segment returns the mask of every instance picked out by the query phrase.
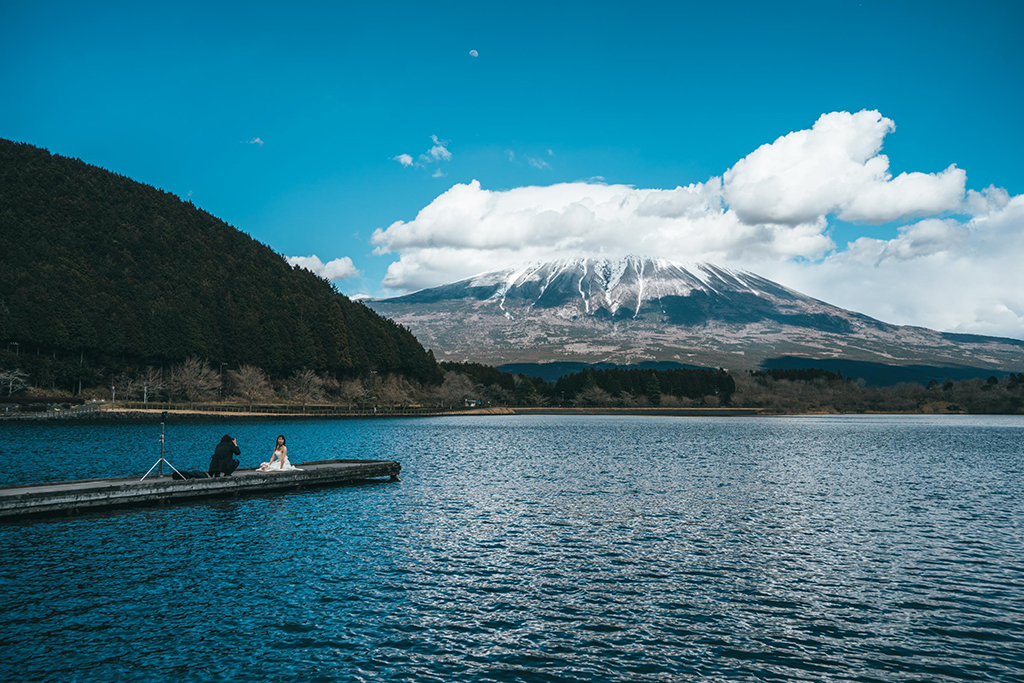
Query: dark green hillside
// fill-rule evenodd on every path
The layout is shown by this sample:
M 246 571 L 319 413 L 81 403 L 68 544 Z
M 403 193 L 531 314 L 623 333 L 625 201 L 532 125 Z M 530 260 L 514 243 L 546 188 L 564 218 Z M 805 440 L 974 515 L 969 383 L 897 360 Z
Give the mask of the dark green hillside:
M 162 364 L 194 355 L 216 363 L 253 364 L 277 376 L 302 368 L 351 376 L 370 371 L 399 373 L 430 382 L 440 375 L 432 357 L 406 329 L 335 292 L 330 283 L 305 270 L 289 266 L 280 254 L 176 196 L 82 162 L 57 156 L 30 145 L 0 140 L 0 343 L 17 342 L 21 353 L 85 361 L 105 370 L 123 364 Z

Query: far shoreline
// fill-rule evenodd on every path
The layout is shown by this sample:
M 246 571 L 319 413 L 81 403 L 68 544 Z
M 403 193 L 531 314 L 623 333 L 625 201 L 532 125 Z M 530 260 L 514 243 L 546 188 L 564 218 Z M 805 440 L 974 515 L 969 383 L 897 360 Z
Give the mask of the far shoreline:
M 728 417 L 856 416 L 909 415 L 933 416 L 952 415 L 970 415 L 965 412 L 889 411 L 840 412 L 836 411 L 770 412 L 760 408 L 634 407 L 581 407 L 559 406 L 527 407 L 501 407 L 427 410 L 379 409 L 375 411 L 321 411 L 231 410 L 194 408 L 154 409 L 122 408 L 109 405 L 80 412 L 74 410 L 27 413 L 0 417 L 0 422 L 83 422 L 87 421 L 120 422 L 176 420 L 206 420 L 210 421 L 288 419 L 386 419 L 418 417 L 548 415 L 593 416 Z M 1021 413 L 977 413 L 982 414 L 1017 415 Z

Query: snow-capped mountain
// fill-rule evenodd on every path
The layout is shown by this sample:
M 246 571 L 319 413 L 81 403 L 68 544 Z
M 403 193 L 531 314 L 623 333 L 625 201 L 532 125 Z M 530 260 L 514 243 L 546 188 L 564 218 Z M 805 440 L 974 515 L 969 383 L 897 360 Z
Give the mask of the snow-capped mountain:
M 566 361 L 628 363 L 664 361 L 747 369 L 773 357 L 839 358 L 892 364 L 965 365 L 1002 370 L 1024 370 L 1024 342 L 1010 339 L 943 333 L 923 328 L 893 325 L 813 299 L 750 272 L 738 271 L 707 263 L 680 264 L 657 258 L 630 256 L 614 260 L 581 258 L 530 264 L 482 274 L 396 298 L 366 301 L 371 308 L 405 325 L 440 358 L 491 363 Z

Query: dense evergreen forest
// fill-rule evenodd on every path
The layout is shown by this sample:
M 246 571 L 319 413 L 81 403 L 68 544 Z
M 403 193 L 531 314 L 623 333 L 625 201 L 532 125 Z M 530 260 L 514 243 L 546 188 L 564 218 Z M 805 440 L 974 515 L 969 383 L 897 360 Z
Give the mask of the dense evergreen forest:
M 336 292 L 331 284 L 308 271 L 289 265 L 283 256 L 213 216 L 171 194 L 76 160 L 57 156 L 30 145 L 0 139 L 0 351 L 4 365 L 17 365 L 33 385 L 62 390 L 98 384 L 113 374 L 166 366 L 190 357 L 201 358 L 215 368 L 249 366 L 261 368 L 273 379 L 304 369 L 341 378 L 365 376 L 370 373 L 395 374 L 426 383 L 440 383 L 442 376 L 433 358 L 406 329 Z
M 757 408 L 773 413 L 796 413 L 817 412 L 840 413 L 889 412 L 930 413 L 1017 414 L 1024 412 L 1024 373 L 1013 373 L 981 379 L 933 379 L 924 384 L 917 382 L 902 382 L 894 385 L 870 386 L 861 378 L 854 379 L 823 369 L 808 368 L 760 371 L 734 374 L 737 390 L 733 397 L 733 405 Z
M 476 394 L 490 401 L 506 405 L 528 405 L 637 406 L 679 405 L 679 399 L 703 404 L 729 405 L 736 386 L 732 376 L 724 370 L 692 369 L 671 369 L 667 370 L 623 368 L 594 369 L 588 368 L 580 372 L 564 375 L 554 382 L 521 374 L 513 375 L 482 364 L 442 362 L 441 366 L 448 376 L 455 374 L 465 376 L 477 389 Z
M 735 389 L 735 384 L 731 376 L 723 370 L 691 369 L 677 369 L 665 370 L 618 368 L 600 369 L 588 368 L 580 372 L 565 375 L 554 382 L 521 374 L 509 374 L 490 366 L 473 363 L 441 362 L 441 367 L 448 374 L 463 375 L 479 388 L 477 394 L 500 404 L 525 406 L 546 404 L 587 405 L 660 406 L 664 397 L 669 404 L 675 404 L 673 399 L 686 399 L 709 402 L 713 399 L 718 404 L 728 404 Z
M 732 407 L 761 409 L 768 413 L 854 413 L 877 412 L 1007 414 L 1024 413 L 1024 373 L 992 376 L 987 379 L 933 380 L 927 383 L 905 382 L 883 386 L 870 386 L 864 381 L 819 368 L 777 369 L 730 373 L 723 370 L 627 368 L 588 369 L 548 382 L 541 378 L 507 374 L 488 366 L 469 363 L 440 363 L 445 372 L 445 382 L 429 400 L 439 398 L 450 403 L 463 398 L 480 400 L 486 405 L 646 408 Z

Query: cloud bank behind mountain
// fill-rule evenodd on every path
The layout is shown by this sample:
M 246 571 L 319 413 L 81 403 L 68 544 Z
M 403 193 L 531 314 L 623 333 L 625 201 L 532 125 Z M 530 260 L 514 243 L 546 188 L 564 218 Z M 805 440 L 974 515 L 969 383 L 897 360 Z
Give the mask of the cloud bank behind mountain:
M 683 261 L 709 261 L 753 270 L 818 298 L 892 322 L 956 331 L 1024 337 L 1024 205 L 1024 195 L 1012 196 L 1002 188 L 967 189 L 967 173 L 953 164 L 940 171 L 891 174 L 889 158 L 882 153 L 884 138 L 895 130 L 895 122 L 874 111 L 824 113 L 809 129 L 792 132 L 754 150 L 718 177 L 672 189 L 643 189 L 627 185 L 581 182 L 487 191 L 478 181 L 457 184 L 425 206 L 412 221 L 398 221 L 373 233 L 376 254 L 398 254 L 382 284 L 392 290 L 411 291 L 521 262 L 580 256 L 618 257 L 633 252 Z M 887 240 L 865 236 L 839 245 L 831 236 L 836 220 L 857 226 L 898 225 L 897 236 Z

